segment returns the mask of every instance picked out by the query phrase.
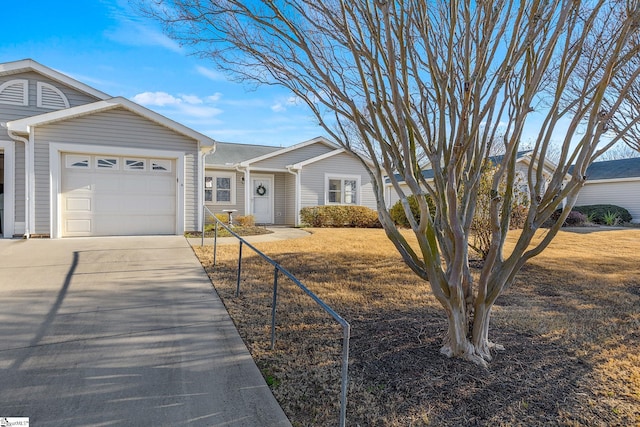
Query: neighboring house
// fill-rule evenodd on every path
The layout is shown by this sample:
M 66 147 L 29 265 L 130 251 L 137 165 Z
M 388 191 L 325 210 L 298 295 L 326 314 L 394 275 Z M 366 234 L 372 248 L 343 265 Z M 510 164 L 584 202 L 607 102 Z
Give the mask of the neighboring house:
M 623 207 L 630 212 L 633 222 L 640 222 L 640 157 L 636 158 L 595 162 L 590 165 L 586 172 L 587 179 L 578 196 L 576 206 L 581 206 L 599 204 L 609 204 Z
M 533 155 L 531 151 L 521 151 L 516 154 L 516 170 L 519 190 L 528 193 L 527 179 L 526 179 L 529 167 L 533 160 Z M 400 198 L 391 183 L 387 180 L 385 192 L 385 199 L 388 207 L 392 207 Z M 556 166 L 552 161 L 545 160 L 542 171 L 543 180 L 547 181 L 551 178 Z M 433 183 L 434 171 L 431 169 L 423 169 L 422 174 L 428 183 Z M 488 158 L 495 164 L 502 161 L 503 156 L 496 156 Z M 407 186 L 403 181 L 400 185 L 406 195 L 412 194 Z M 537 173 L 538 164 L 537 160 L 534 164 L 534 169 Z
M 42 235 L 53 237 L 158 234 L 181 234 L 185 231 L 199 229 L 203 196 L 202 153 L 212 148 L 214 140 L 121 97 L 112 97 L 29 59 L 0 64 L 0 180 L 2 199 L 1 224 L 4 237 Z
M 238 215 L 253 215 L 258 224 L 299 225 L 299 211 L 304 207 L 323 205 L 361 205 L 376 209 L 376 203 L 370 176 L 357 159 L 322 136 L 287 148 L 283 148 L 225 143 L 218 142 L 214 153 L 207 155 L 204 185 L 205 204 L 213 213 L 220 213 L 226 210 L 236 210 Z

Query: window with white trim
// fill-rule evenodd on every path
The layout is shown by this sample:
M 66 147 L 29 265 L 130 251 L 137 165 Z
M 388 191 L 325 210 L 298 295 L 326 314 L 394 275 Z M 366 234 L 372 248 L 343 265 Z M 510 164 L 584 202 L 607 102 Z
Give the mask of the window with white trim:
M 204 196 L 205 202 L 217 204 L 233 205 L 236 203 L 235 196 L 235 185 L 236 179 L 235 173 L 230 173 L 218 172 L 216 173 L 206 173 L 204 184 Z
M 152 159 L 151 162 L 151 171 L 166 172 L 171 172 L 171 160 L 165 159 Z
M 96 168 L 99 169 L 118 169 L 118 158 L 110 157 L 102 157 L 98 156 L 97 158 L 96 156 Z
M 358 196 L 359 198 L 360 176 L 338 176 L 326 175 L 325 184 L 326 192 L 325 196 L 326 204 L 334 204 L 357 205 L 359 201 Z
M 125 170 L 134 171 L 142 171 L 146 170 L 146 160 L 144 159 L 138 159 L 126 158 L 124 162 L 124 166 Z
M 65 163 L 67 168 L 73 168 L 90 169 L 90 156 L 78 155 L 69 154 L 65 156 Z

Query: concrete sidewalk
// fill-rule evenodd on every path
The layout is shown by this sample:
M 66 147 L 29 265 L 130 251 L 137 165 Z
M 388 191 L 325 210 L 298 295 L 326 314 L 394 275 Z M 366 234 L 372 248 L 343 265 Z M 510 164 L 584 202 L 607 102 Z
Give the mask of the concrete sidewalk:
M 29 417 L 32 426 L 108 425 L 112 426 L 291 426 L 268 388 L 204 271 L 184 237 L 136 237 L 80 238 L 52 240 L 0 240 L 0 417 Z
M 251 236 L 243 236 L 243 239 L 250 243 L 270 242 L 284 240 L 296 239 L 310 236 L 312 234 L 303 229 L 287 227 L 267 227 L 267 230 L 271 231 L 271 233 Z M 217 239 L 218 244 L 238 244 L 238 239 L 232 236 L 230 237 L 221 237 Z M 200 246 L 203 238 L 199 237 L 197 238 L 188 238 L 189 241 L 192 246 Z M 214 239 L 213 237 L 205 237 L 204 242 L 205 245 L 213 245 Z

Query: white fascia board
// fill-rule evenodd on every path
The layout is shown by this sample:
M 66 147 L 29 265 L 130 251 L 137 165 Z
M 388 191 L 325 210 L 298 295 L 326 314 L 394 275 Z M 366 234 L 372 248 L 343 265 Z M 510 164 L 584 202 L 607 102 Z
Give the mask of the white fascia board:
M 321 143 L 331 148 L 338 149 L 339 147 L 334 144 L 327 139 L 323 137 L 317 137 L 310 140 L 299 143 L 292 146 L 281 149 L 255 158 L 249 159 L 240 163 L 241 166 L 248 166 L 253 163 L 278 156 L 288 152 L 293 151 L 317 143 Z
M 587 178 L 586 182 L 585 180 L 585 185 L 594 184 L 611 183 L 632 182 L 640 182 L 640 177 L 629 177 L 627 178 L 611 178 L 594 180 L 590 180 Z
M 16 74 L 20 72 L 33 71 L 43 75 L 51 79 L 73 88 L 79 91 L 97 98 L 103 100 L 111 98 L 111 96 L 76 80 L 64 74 L 43 65 L 31 59 L 22 60 L 0 64 L 0 75 L 7 75 Z
M 301 169 L 305 166 L 334 156 L 345 152 L 347 151 L 341 148 L 335 150 L 303 161 L 292 165 L 286 166 L 295 169 Z
M 117 108 L 123 108 L 164 126 L 176 132 L 191 138 L 197 141 L 203 146 L 211 147 L 215 144 L 215 140 L 206 136 L 127 99 L 122 97 L 116 97 L 110 99 L 52 112 L 13 121 L 7 123 L 7 128 L 15 132 L 24 133 L 30 133 L 31 128 L 86 115 L 92 114 Z

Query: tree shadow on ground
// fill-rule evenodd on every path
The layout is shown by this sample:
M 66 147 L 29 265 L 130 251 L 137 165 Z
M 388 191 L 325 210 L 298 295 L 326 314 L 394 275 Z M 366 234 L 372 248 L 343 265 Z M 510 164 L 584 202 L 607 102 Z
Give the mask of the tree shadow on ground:
M 593 359 L 579 350 L 582 342 L 548 333 L 555 325 L 543 326 L 549 310 L 573 312 L 573 316 L 563 321 L 573 321 L 586 311 L 586 307 L 574 307 L 575 301 L 562 299 L 574 284 L 559 288 L 545 282 L 528 282 L 526 277 L 555 277 L 551 271 L 537 266 L 527 266 L 515 287 L 498 299 L 490 338 L 506 346 L 506 351 L 495 354 L 488 370 L 457 359 L 449 359 L 439 353 L 446 322 L 443 311 L 428 294 L 427 284 L 418 280 L 396 256 L 384 256 L 374 259 L 367 255 L 359 256 L 352 253 L 341 261 L 315 253 L 279 253 L 273 257 L 293 273 L 351 323 L 350 374 L 348 417 L 350 425 L 391 426 L 420 425 L 458 426 L 463 425 L 630 425 L 638 415 L 637 410 L 621 410 L 616 401 L 602 401 L 596 389 L 606 387 L 595 383 Z M 213 277 L 215 285 L 260 364 L 287 377 L 274 391 L 293 422 L 302 425 L 325 425 L 334 423 L 337 384 L 321 387 L 316 385 L 330 377 L 334 383 L 338 375 L 323 376 L 320 366 L 337 371 L 340 348 L 339 331 L 316 332 L 327 326 L 327 317 L 292 287 L 281 284 L 278 306 L 278 351 L 270 353 L 264 350 L 266 324 L 264 314 L 270 304 L 272 268 L 249 256 L 243 261 L 242 296 L 233 296 L 237 259 L 230 258 L 220 263 Z M 305 394 L 302 402 L 297 400 L 296 388 L 320 390 L 333 395 L 327 398 Z M 527 312 L 535 322 L 517 318 Z M 317 410 L 322 405 L 334 408 L 327 411 Z

